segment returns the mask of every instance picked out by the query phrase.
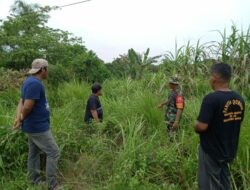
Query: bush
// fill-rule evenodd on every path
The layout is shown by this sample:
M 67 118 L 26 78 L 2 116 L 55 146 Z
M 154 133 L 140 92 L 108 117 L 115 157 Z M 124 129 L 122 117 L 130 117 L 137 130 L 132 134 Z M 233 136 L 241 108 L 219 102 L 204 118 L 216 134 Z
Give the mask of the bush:
M 3 91 L 9 89 L 13 89 L 20 88 L 22 84 L 24 79 L 26 78 L 27 74 L 27 70 L 23 70 L 19 71 L 12 70 L 1 68 L 0 69 L 0 91 Z
M 62 65 L 60 64 L 56 64 L 58 65 L 50 65 L 49 68 L 49 72 L 48 83 L 53 86 L 55 86 L 55 87 L 62 83 L 67 82 L 69 81 L 72 76 L 70 78 L 70 74 L 68 69 Z
M 78 80 L 82 81 L 86 81 L 90 83 L 98 82 L 102 82 L 106 79 L 110 77 L 110 73 L 107 68 L 104 64 L 104 62 L 97 57 L 92 51 L 90 51 L 84 54 L 80 54 L 74 58 L 69 66 L 72 72 Z

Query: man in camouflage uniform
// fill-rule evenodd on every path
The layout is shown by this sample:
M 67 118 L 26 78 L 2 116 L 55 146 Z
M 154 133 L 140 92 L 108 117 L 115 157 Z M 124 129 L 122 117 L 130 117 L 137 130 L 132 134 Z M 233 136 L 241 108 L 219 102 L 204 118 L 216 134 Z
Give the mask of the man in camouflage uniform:
M 179 81 L 178 77 L 171 77 L 169 81 L 169 87 L 171 91 L 170 91 L 168 99 L 164 102 L 159 105 L 158 108 L 162 108 L 166 105 L 165 119 L 167 127 L 167 131 L 170 132 L 174 132 L 178 130 L 179 124 L 184 107 L 184 98 L 180 91 L 179 86 Z

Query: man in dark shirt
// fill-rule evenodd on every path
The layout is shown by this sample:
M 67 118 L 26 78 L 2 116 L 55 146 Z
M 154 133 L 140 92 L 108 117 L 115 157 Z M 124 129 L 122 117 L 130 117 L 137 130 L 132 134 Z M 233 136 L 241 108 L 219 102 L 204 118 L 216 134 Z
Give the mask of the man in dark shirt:
M 16 118 L 13 129 L 18 129 L 21 125 L 22 131 L 28 134 L 29 147 L 28 166 L 29 179 L 31 183 L 35 185 L 41 183 L 40 168 L 40 156 L 41 152 L 45 152 L 47 157 L 46 170 L 46 178 L 49 189 L 50 190 L 56 189 L 58 187 L 58 183 L 56 179 L 57 164 L 59 157 L 59 149 L 50 130 L 50 111 L 48 102 L 46 96 L 44 87 L 42 83 L 42 80 L 46 79 L 48 75 L 48 62 L 43 59 L 35 59 L 32 64 L 32 68 L 28 73 L 32 75 L 27 78 L 23 84 L 21 92 L 21 97 L 18 105 Z
M 91 123 L 93 119 L 96 123 L 102 122 L 103 116 L 103 112 L 100 100 L 99 101 L 99 96 L 103 95 L 102 94 L 102 89 L 101 85 L 97 84 L 94 84 L 92 87 L 92 94 L 89 98 L 87 102 L 85 114 L 84 121 L 87 123 Z
M 231 190 L 230 179 L 229 181 L 230 175 L 228 165 L 236 156 L 238 144 L 241 125 L 244 117 L 245 104 L 243 98 L 235 92 L 229 89 L 229 84 L 232 73 L 231 68 L 228 64 L 220 63 L 212 66 L 211 71 L 210 83 L 214 92 L 207 95 L 203 100 L 197 122 L 194 127 L 195 131 L 200 135 L 199 160 L 198 178 L 199 190 Z

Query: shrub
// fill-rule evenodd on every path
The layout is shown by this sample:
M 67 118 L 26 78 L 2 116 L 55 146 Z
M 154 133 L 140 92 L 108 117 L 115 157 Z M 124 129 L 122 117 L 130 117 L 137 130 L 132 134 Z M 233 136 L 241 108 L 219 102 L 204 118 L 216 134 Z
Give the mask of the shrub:
M 58 65 L 50 65 L 49 68 L 49 72 L 48 83 L 53 86 L 57 87 L 58 85 L 62 83 L 67 82 L 70 80 L 72 76 L 70 76 L 69 70 L 64 66 L 60 64 L 56 64 Z
M 4 69 L 5 68 L 0 68 L 0 91 L 3 91 L 9 89 L 13 89 L 20 88 L 23 82 L 23 81 L 27 75 L 27 70 L 23 70 L 19 71 Z

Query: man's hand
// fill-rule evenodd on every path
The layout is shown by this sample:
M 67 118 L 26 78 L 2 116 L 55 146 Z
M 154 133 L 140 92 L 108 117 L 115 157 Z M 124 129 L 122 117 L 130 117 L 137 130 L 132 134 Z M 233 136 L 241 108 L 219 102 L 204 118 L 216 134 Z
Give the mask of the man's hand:
M 96 123 L 99 123 L 100 121 L 98 117 L 98 114 L 96 110 L 91 110 L 91 113 Z
M 173 129 L 176 129 L 174 130 L 178 129 L 179 125 L 179 122 L 177 121 L 176 120 L 173 124 Z
M 12 130 L 16 130 L 19 129 L 22 123 L 23 119 L 23 115 L 21 112 L 20 117 L 21 118 L 16 118 L 13 126 Z
M 166 105 L 170 104 L 169 103 L 169 100 L 166 100 L 166 101 L 158 105 L 158 108 L 161 109 Z
M 20 128 L 22 121 L 21 123 L 20 119 L 15 119 L 14 126 L 13 124 L 12 130 L 16 130 Z
M 194 129 L 196 133 L 201 133 L 205 132 L 208 128 L 208 124 L 206 123 L 202 123 L 204 122 L 197 121 L 195 125 L 194 124 Z
M 162 109 L 164 105 L 163 104 L 159 104 L 158 107 L 160 109 Z
M 16 129 L 20 128 L 22 122 L 21 122 L 23 119 L 23 112 L 22 114 L 23 106 L 23 100 L 24 99 L 20 98 L 17 108 L 17 112 L 15 121 L 13 125 L 12 130 L 16 130 Z

